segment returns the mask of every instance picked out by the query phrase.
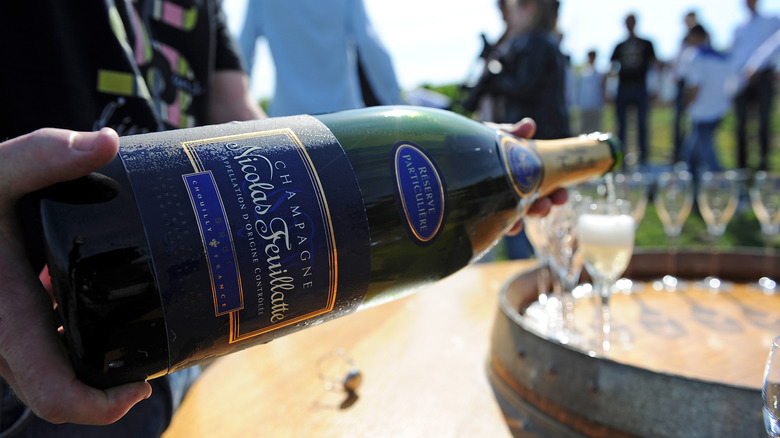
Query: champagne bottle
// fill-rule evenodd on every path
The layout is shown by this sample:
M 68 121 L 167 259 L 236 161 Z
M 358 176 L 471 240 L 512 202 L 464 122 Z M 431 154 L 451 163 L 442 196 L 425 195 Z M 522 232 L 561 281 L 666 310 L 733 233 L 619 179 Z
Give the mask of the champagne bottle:
M 619 161 L 619 149 L 607 134 L 542 142 L 522 140 L 451 112 L 416 107 L 377 107 L 317 116 L 296 116 L 121 137 L 119 155 L 109 165 L 89 177 L 51 187 L 40 194 L 40 212 L 49 268 L 71 358 L 78 377 L 95 387 L 104 387 L 153 378 L 398 297 L 451 274 L 488 251 L 539 195 L 610 171 Z

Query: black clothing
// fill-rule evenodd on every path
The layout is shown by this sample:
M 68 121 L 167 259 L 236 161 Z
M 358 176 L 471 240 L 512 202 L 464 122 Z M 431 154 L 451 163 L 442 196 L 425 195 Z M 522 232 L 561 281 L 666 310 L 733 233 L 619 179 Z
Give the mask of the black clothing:
M 54 0 L 2 2 L 0 9 L 0 28 L 6 36 L 0 51 L 4 66 L 0 71 L 0 140 L 9 139 L 45 126 L 87 131 L 94 131 L 106 126 L 114 128 L 121 135 L 205 124 L 208 107 L 208 93 L 214 70 L 242 69 L 241 59 L 229 33 L 219 1 L 193 0 L 139 0 L 133 3 L 119 0 L 88 0 L 77 2 Z
M 537 127 L 535 138 L 546 139 L 566 137 L 570 135 L 568 112 L 565 96 L 566 80 L 566 59 L 560 52 L 556 36 L 547 32 L 536 31 L 528 34 L 516 36 L 496 49 L 498 60 L 501 66 L 500 71 L 493 73 L 486 81 L 485 90 L 493 98 L 498 111 L 494 110 L 494 121 L 501 123 L 514 123 L 525 117 L 531 117 L 536 121 Z
M 653 45 L 650 41 L 636 37 L 630 37 L 617 45 L 611 58 L 611 62 L 616 62 L 620 65 L 619 74 L 619 87 L 646 87 L 646 78 L 648 72 L 656 58 L 654 51 Z

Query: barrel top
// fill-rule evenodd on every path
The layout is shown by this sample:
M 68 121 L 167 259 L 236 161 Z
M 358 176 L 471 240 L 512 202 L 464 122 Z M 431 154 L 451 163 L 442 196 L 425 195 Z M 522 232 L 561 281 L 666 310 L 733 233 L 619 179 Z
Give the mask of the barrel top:
M 715 293 L 697 286 L 694 279 L 687 279 L 683 285 L 674 292 L 662 289 L 645 268 L 629 293 L 615 293 L 610 300 L 612 324 L 611 347 L 607 352 L 600 349 L 600 299 L 589 292 L 588 286 L 578 288 L 574 309 L 575 330 L 567 345 L 584 353 L 657 372 L 710 382 L 749 388 L 761 389 L 765 361 L 773 339 L 780 334 L 780 293 L 766 294 L 750 283 L 741 280 L 733 281 L 727 291 Z M 525 273 L 522 281 L 516 280 L 508 284 L 505 294 L 517 293 L 522 295 L 508 300 L 518 305 L 519 321 L 544 337 L 550 335 L 547 324 L 538 318 L 538 301 L 534 302 L 536 291 L 535 274 Z M 640 255 L 634 259 L 645 266 L 652 265 L 659 255 Z

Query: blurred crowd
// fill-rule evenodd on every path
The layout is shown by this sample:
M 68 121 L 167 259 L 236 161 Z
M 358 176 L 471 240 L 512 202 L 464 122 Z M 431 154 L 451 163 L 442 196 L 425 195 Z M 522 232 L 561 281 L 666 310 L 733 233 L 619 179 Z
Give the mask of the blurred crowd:
M 565 71 L 563 79 L 558 78 L 555 84 L 564 94 L 567 123 L 571 122 L 571 133 L 583 133 L 601 130 L 613 130 L 627 148 L 627 166 L 643 170 L 659 166 L 683 165 L 698 175 L 709 170 L 722 170 L 726 160 L 741 169 L 768 170 L 772 139 L 771 124 L 773 111 L 777 53 L 780 48 L 780 18 L 762 14 L 759 0 L 743 0 L 749 18 L 734 31 L 728 48 L 714 47 L 698 10 L 689 10 L 680 20 L 684 26 L 678 50 L 673 59 L 663 60 L 657 57 L 652 36 L 636 34 L 637 24 L 641 18 L 633 12 L 624 16 L 625 39 L 617 43 L 611 53 L 599 54 L 596 49 L 589 50 L 584 65 L 571 66 L 569 54 L 561 53 Z M 511 56 L 513 42 L 505 36 L 514 33 L 533 32 L 532 28 L 517 30 L 517 24 L 507 20 L 507 12 L 530 4 L 560 6 L 557 0 L 498 0 L 507 31 L 497 42 L 486 44 L 481 56 L 486 67 L 479 81 L 463 85 L 467 96 L 463 107 L 483 120 L 502 121 L 507 99 L 540 111 L 546 105 L 540 91 L 546 87 L 542 81 L 512 73 L 518 82 L 511 94 L 505 90 L 497 90 L 493 83 L 513 69 L 527 73 L 528 67 L 512 67 L 511 63 L 531 63 L 532 56 L 517 60 Z M 661 140 L 673 146 L 662 162 L 649 159 L 662 154 L 651 154 L 649 121 L 652 110 L 658 103 L 671 107 L 673 114 L 670 138 Z M 724 160 L 717 143 L 719 128 L 723 119 L 732 113 L 735 119 L 734 142 L 736 146 L 734 159 Z M 614 111 L 614 126 L 605 126 L 604 113 L 611 106 Z M 560 41 L 567 30 L 555 27 L 548 32 Z M 609 68 L 600 69 L 598 59 L 609 56 Z M 558 73 L 548 68 L 542 75 L 546 80 Z M 756 125 L 757 133 L 748 132 Z M 534 116 L 531 110 L 521 113 Z
M 624 40 L 616 42 L 611 54 L 590 50 L 583 65 L 571 65 L 571 54 L 561 52 L 561 42 L 567 30 L 558 25 L 559 8 L 567 6 L 558 0 L 496 0 L 505 27 L 495 42 L 482 35 L 484 47 L 479 56 L 481 74 L 463 84 L 460 102 L 427 90 L 412 90 L 402 95 L 395 73 L 392 56 L 376 33 L 363 1 L 342 1 L 327 5 L 313 0 L 298 0 L 297 14 L 286 14 L 288 5 L 277 2 L 251 0 L 238 36 L 249 73 L 253 67 L 256 41 L 266 38 L 276 70 L 275 88 L 269 111 L 272 116 L 303 113 L 317 113 L 384 104 L 409 103 L 443 107 L 466 112 L 483 121 L 511 123 L 528 116 L 537 122 L 536 138 L 554 138 L 601 130 L 613 131 L 627 148 L 627 167 L 645 169 L 682 163 L 696 174 L 709 170 L 722 170 L 724 162 L 717 143 L 720 124 L 729 113 L 735 117 L 734 131 L 735 157 L 724 160 L 738 168 L 768 169 L 772 138 L 771 126 L 777 53 L 780 49 L 780 18 L 762 14 L 759 0 L 741 0 L 749 18 L 730 35 L 729 47 L 714 47 L 703 16 L 707 11 L 689 10 L 681 17 L 670 18 L 669 28 L 679 23 L 683 24 L 678 51 L 671 60 L 657 57 L 652 35 L 640 35 L 637 30 L 641 17 L 629 12 L 622 23 L 612 23 L 625 29 Z M 674 109 L 669 137 L 659 141 L 671 143 L 669 154 L 651 150 L 650 115 L 659 102 Z M 614 125 L 605 126 L 605 109 L 614 110 Z M 750 120 L 757 120 L 757 133 L 749 133 Z

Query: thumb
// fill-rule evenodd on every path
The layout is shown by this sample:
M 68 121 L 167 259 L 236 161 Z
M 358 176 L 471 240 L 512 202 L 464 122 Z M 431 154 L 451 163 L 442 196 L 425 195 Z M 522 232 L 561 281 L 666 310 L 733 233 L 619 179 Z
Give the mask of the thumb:
M 1 196 L 7 200 L 12 202 L 26 194 L 57 183 L 76 179 L 100 168 L 113 159 L 118 150 L 119 138 L 115 131 L 109 128 L 105 128 L 98 132 L 80 132 L 50 128 L 45 128 L 40 130 L 0 143 L 0 172 L 4 177 L 0 182 Z

